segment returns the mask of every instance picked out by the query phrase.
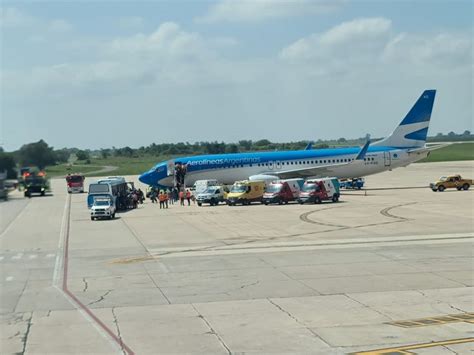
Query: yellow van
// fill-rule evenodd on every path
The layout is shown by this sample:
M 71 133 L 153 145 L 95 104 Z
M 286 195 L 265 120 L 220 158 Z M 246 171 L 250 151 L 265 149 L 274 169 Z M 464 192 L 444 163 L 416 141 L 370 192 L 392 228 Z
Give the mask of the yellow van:
M 234 206 L 240 203 L 243 205 L 248 205 L 255 201 L 261 202 L 265 191 L 265 181 L 253 181 L 245 180 L 235 182 L 227 196 L 227 202 L 229 206 Z

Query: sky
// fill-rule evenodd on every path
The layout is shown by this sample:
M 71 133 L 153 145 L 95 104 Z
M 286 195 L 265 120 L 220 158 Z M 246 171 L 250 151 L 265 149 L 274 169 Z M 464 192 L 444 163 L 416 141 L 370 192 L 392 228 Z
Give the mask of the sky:
M 7 151 L 16 150 L 24 144 L 42 139 L 56 148 L 73 147 L 94 149 L 129 146 L 135 148 L 155 143 L 214 141 L 236 142 L 243 139 L 268 139 L 275 142 L 362 137 L 368 133 L 375 137 L 384 137 L 394 129 L 425 89 L 438 89 L 429 134 L 473 130 L 473 2 L 469 0 L 398 0 L 394 1 L 322 0 L 122 1 L 105 0 L 1 1 L 0 14 L 1 55 L 0 72 L 0 145 Z

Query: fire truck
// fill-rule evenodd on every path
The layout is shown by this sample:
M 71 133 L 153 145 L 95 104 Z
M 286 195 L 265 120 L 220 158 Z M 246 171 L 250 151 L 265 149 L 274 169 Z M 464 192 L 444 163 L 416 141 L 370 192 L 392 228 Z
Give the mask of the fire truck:
M 79 174 L 69 174 L 66 176 L 67 188 L 68 193 L 74 193 L 78 192 L 79 193 L 83 193 L 84 191 L 84 182 L 85 178 L 83 175 Z

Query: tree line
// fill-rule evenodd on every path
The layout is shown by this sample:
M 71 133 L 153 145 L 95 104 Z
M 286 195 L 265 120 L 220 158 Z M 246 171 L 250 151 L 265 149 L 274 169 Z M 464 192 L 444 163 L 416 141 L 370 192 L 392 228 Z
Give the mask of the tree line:
M 86 164 L 90 163 L 92 159 L 107 159 L 113 157 L 135 158 L 148 156 L 159 157 L 163 156 L 174 157 L 190 155 L 234 153 L 256 151 L 299 150 L 304 149 L 310 141 L 301 141 L 281 143 L 272 142 L 267 139 L 255 140 L 241 140 L 236 143 L 228 143 L 215 141 L 211 142 L 206 141 L 191 143 L 187 142 L 171 143 L 155 143 L 137 148 L 132 148 L 128 146 L 120 148 L 115 147 L 96 150 L 69 148 L 55 149 L 42 140 L 24 145 L 16 151 L 6 153 L 0 146 L 0 172 L 7 171 L 9 179 L 17 176 L 16 168 L 26 166 L 35 166 L 40 169 L 77 160 Z M 333 140 L 318 140 L 313 145 L 313 149 L 326 148 L 340 146 L 352 146 L 365 144 L 366 137 L 354 139 L 341 138 Z M 474 140 L 474 135 L 467 130 L 460 134 L 452 132 L 445 134 L 439 133 L 435 136 L 428 137 L 428 142 L 459 141 Z

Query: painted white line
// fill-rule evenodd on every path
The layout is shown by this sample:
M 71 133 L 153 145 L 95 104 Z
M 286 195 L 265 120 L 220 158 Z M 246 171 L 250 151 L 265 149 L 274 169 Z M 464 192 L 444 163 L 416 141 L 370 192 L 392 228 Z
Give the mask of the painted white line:
M 21 211 L 20 211 L 10 223 L 0 235 L 0 238 L 2 238 L 10 229 L 14 224 L 19 217 L 23 214 L 30 202 L 30 200 L 28 200 L 28 201 Z
M 0 256 L 0 261 L 4 259 L 4 256 Z
M 19 253 L 13 256 L 12 257 L 11 259 L 14 260 L 18 260 L 22 258 L 23 254 L 24 253 Z
M 7 276 L 9 277 L 6 277 L 6 281 L 9 282 L 13 280 L 15 278 L 11 276 Z
M 66 294 L 62 287 L 62 274 L 64 270 L 64 246 L 68 231 L 67 221 L 70 213 L 69 204 L 70 195 L 68 193 L 63 212 L 63 216 L 61 224 L 60 235 L 58 243 L 58 248 L 53 275 L 52 286 L 58 290 L 68 301 L 86 320 L 89 324 L 93 326 L 102 337 L 115 349 L 118 354 L 124 354 L 124 352 L 116 342 L 112 340 L 110 336 L 101 328 L 98 325 L 81 307 L 77 302 Z M 47 254 L 51 256 L 55 254 Z
M 49 253 L 51 254 L 48 254 L 44 257 L 49 258 L 51 258 L 57 255 L 55 254 Z
M 37 258 L 37 255 L 35 254 L 30 255 L 28 257 L 29 259 L 33 259 Z

